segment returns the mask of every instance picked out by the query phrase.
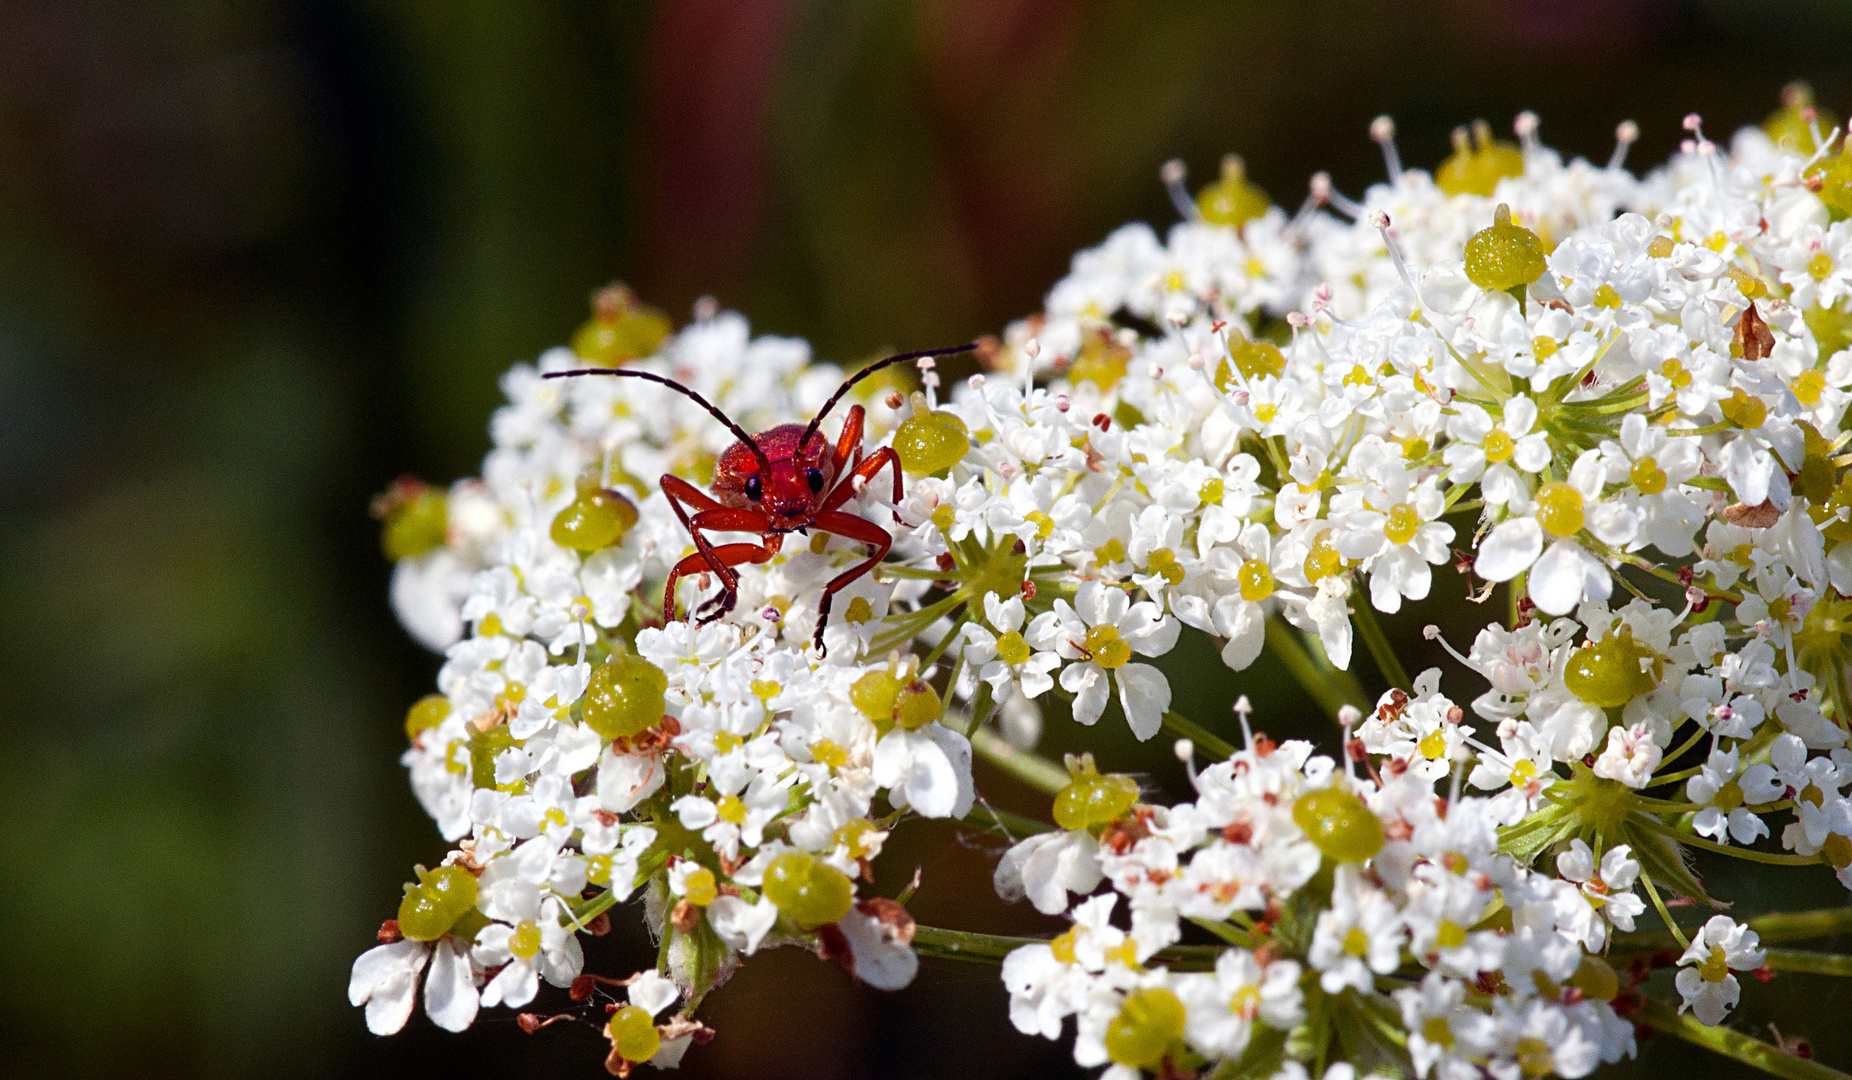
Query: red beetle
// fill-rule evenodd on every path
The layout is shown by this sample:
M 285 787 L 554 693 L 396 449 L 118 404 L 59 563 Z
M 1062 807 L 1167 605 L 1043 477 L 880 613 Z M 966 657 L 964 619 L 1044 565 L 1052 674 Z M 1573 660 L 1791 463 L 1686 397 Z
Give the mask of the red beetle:
M 893 546 L 888 529 L 838 509 L 884 469 L 893 468 L 895 503 L 903 497 L 901 465 L 896 451 L 884 445 L 864 458 L 862 444 L 865 409 L 854 404 L 833 447 L 818 435 L 818 425 L 856 383 L 889 365 L 970 351 L 976 343 L 900 354 L 873 363 L 847 378 L 808 425 L 785 424 L 752 436 L 701 395 L 669 378 L 644 371 L 608 368 L 578 369 L 546 373 L 546 378 L 594 375 L 641 378 L 673 388 L 705 408 L 739 438 L 717 460 L 712 495 L 673 473 L 661 476 L 659 483 L 698 549 L 675 565 L 668 576 L 664 600 L 664 623 L 675 620 L 675 589 L 682 576 L 710 571 L 720 579 L 721 592 L 693 610 L 703 626 L 733 610 L 738 598 L 738 564 L 767 562 L 780 552 L 785 534 L 818 529 L 870 545 L 871 557 L 831 579 L 820 598 L 814 641 L 820 652 L 834 594 L 877 566 Z M 704 532 L 757 533 L 761 542 L 714 545 Z

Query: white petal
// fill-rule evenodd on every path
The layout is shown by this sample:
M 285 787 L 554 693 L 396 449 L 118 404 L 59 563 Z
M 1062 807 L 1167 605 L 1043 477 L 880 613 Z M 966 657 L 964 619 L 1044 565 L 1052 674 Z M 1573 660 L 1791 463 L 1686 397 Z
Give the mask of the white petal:
M 1081 620 L 1090 626 L 1117 622 L 1117 618 L 1129 605 L 1129 598 L 1120 590 L 1107 588 L 1098 582 L 1089 581 L 1081 585 L 1076 594 L 1074 609 Z M 1115 597 L 1120 601 L 1116 606 L 1112 602 Z
M 1842 542 L 1835 547 L 1827 558 L 1828 573 L 1831 586 L 1843 595 L 1852 595 L 1852 542 Z
M 1542 550 L 1542 530 L 1534 518 L 1522 517 L 1504 522 L 1492 530 L 1480 547 L 1475 557 L 1474 570 L 1480 577 L 1488 581 L 1501 582 L 1510 580 L 1530 567 L 1537 559 Z
M 1170 708 L 1172 696 L 1167 680 L 1161 671 L 1155 667 L 1140 663 L 1129 663 L 1116 670 L 1120 701 L 1135 736 L 1142 741 L 1153 737 L 1161 728 L 1163 713 Z
M 1515 439 L 1521 438 L 1529 433 L 1537 417 L 1537 409 L 1535 404 L 1528 396 L 1520 394 L 1512 397 L 1505 402 L 1503 408 L 1504 427 L 1508 435 Z
M 1604 600 L 1611 591 L 1611 581 L 1605 568 L 1579 544 L 1566 537 L 1557 541 L 1537 560 L 1527 581 L 1528 591 L 1540 610 L 1552 615 L 1567 615 L 1586 596 Z
M 1348 669 L 1353 649 L 1353 630 L 1347 617 L 1321 620 L 1318 624 L 1319 643 L 1330 663 L 1339 670 Z
M 918 969 L 918 957 L 908 945 L 896 939 L 882 921 L 853 908 L 836 923 L 848 943 L 853 959 L 853 971 L 857 978 L 875 988 L 890 991 L 902 989 L 911 983 Z
M 706 909 L 708 920 L 718 936 L 730 946 L 749 955 L 755 951 L 776 923 L 779 912 L 771 900 L 763 897 L 754 905 L 739 897 L 723 895 L 715 899 Z
M 357 957 L 351 969 L 349 992 L 350 1003 L 357 1006 L 365 1004 L 368 1029 L 374 1034 L 386 1035 L 398 1032 L 409 1018 L 414 1004 L 417 978 L 429 955 L 429 944 L 404 938 L 398 942 L 375 947 Z
M 1104 670 L 1095 663 L 1089 661 L 1069 665 L 1061 671 L 1060 682 L 1063 689 L 1074 695 L 1073 717 L 1076 722 L 1089 726 L 1097 722 L 1103 712 L 1108 699 L 1107 677 Z
M 1051 915 L 1064 913 L 1067 909 L 1069 892 L 1084 895 L 1097 887 L 1103 877 L 1097 857 L 1097 844 L 1088 833 L 1057 831 L 1032 836 L 1012 846 L 1000 860 L 993 876 L 993 884 L 999 896 L 1010 903 L 1027 897 L 1038 911 Z
M 615 813 L 625 813 L 661 788 L 665 771 L 656 757 L 649 755 L 617 754 L 607 747 L 601 757 L 597 774 L 596 794 L 603 809 Z
M 1569 472 L 1568 481 L 1572 486 L 1579 490 L 1587 501 L 1592 502 L 1599 499 L 1606 475 L 1606 466 L 1598 449 L 1591 449 L 1583 452 L 1572 465 Z
M 649 970 L 638 975 L 628 988 L 629 1002 L 643 1008 L 654 1017 L 678 999 L 680 992 L 672 981 L 663 977 L 654 970 Z
M 1632 544 L 1639 531 L 1642 516 L 1639 510 L 1620 501 L 1609 501 L 1593 504 L 1587 514 L 1587 526 L 1590 532 L 1603 542 L 1617 548 L 1625 548 Z
M 1169 652 L 1175 645 L 1180 635 L 1181 625 L 1177 619 L 1166 616 L 1161 618 L 1140 620 L 1142 624 L 1123 628 L 1123 640 L 1141 655 L 1158 656 Z M 1139 606 L 1151 608 L 1151 614 L 1155 614 L 1156 607 L 1147 603 Z
M 1247 602 L 1236 597 L 1227 597 L 1217 603 L 1218 623 L 1227 635 L 1227 641 L 1220 653 L 1224 663 L 1233 670 L 1243 670 L 1254 662 L 1263 650 L 1265 637 L 1265 614 L 1260 605 Z M 1225 604 L 1228 616 L 1222 619 Z
M 1517 440 L 1513 448 L 1511 463 L 1518 469 L 1528 473 L 1540 472 L 1551 461 L 1551 450 L 1547 439 L 1540 435 L 1532 435 Z
M 649 1064 L 658 1069 L 677 1069 L 687 1050 L 693 1041 L 693 1035 L 686 1035 L 671 1039 L 664 1040 L 656 1054 L 649 1059 Z
M 1758 505 L 1767 498 L 1774 468 L 1774 459 L 1746 432 L 1727 443 L 1716 455 L 1720 471 L 1740 501 L 1751 506 Z
M 934 790 L 930 793 L 909 788 L 909 800 L 915 810 L 927 817 L 962 817 L 969 812 L 975 799 L 975 788 L 971 773 L 972 751 L 968 738 L 935 722 L 920 729 L 916 734 L 924 737 L 937 749 L 939 758 L 949 767 L 952 782 L 949 788 L 944 786 L 944 778 L 938 771 L 933 774 Z M 949 806 L 944 800 L 949 793 Z
M 452 937 L 446 936 L 437 944 L 425 986 L 425 1007 L 428 1015 L 437 1026 L 450 1032 L 461 1032 L 469 1027 L 479 1011 L 479 995 L 475 983 L 473 968 L 465 952 Z
M 1189 594 L 1179 594 L 1172 599 L 1171 608 L 1179 620 L 1185 624 L 1208 633 L 1213 633 L 1213 620 L 1208 601 L 1201 597 Z
M 538 990 L 538 975 L 532 964 L 518 959 L 507 964 L 484 988 L 482 994 L 482 1004 L 490 1006 L 503 1005 L 512 1008 L 518 1008 L 533 1000 Z

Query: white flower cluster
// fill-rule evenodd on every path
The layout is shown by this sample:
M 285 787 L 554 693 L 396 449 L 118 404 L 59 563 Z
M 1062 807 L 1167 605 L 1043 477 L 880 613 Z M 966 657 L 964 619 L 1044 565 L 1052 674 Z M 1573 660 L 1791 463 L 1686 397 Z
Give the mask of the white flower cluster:
M 1194 774 L 1198 800 L 1167 808 L 1145 806 L 1102 832 L 1060 831 L 1026 840 L 998 872 L 1004 895 L 1020 890 L 1021 864 L 1045 860 L 1050 849 L 1073 849 L 1066 881 L 1079 889 L 1105 876 L 1116 892 L 1077 903 L 1073 928 L 1052 942 L 1020 947 L 1003 964 L 1014 1023 L 1026 1033 L 1058 1037 L 1068 1016 L 1076 1017 L 1075 1061 L 1130 1079 L 1138 1068 L 1156 1068 L 1178 1039 L 1204 1061 L 1240 1062 L 1249 1075 L 1268 1076 L 1287 1066 L 1290 1040 L 1312 1019 L 1362 1040 L 1351 1059 L 1358 1068 L 1407 1056 L 1419 1076 L 1579 1075 L 1633 1053 L 1633 1028 L 1609 1007 L 1619 980 L 1599 958 L 1609 923 L 1629 929 L 1641 906 L 1628 889 L 1638 870 L 1625 845 L 1609 848 L 1596 878 L 1589 848 L 1579 840 L 1558 861 L 1560 876 L 1532 872 L 1497 851 L 1496 814 L 1484 799 L 1436 800 L 1432 784 L 1409 770 L 1384 783 L 1360 782 L 1302 741 L 1273 745 L 1262 736 L 1233 757 Z M 1170 952 L 1187 922 L 1211 927 L 1228 947 Z M 1065 895 L 1031 883 L 1043 910 L 1065 910 Z M 1129 903 L 1129 933 L 1108 921 L 1120 895 Z
M 447 656 L 437 687 L 407 718 L 413 787 L 455 850 L 416 880 L 350 987 L 374 1031 L 395 1031 L 411 1014 L 420 977 L 433 1021 L 465 1028 L 481 1005 L 527 1006 L 544 978 L 607 1030 L 612 1071 L 672 1063 L 706 1034 L 692 1008 L 758 947 L 801 943 L 878 987 L 905 986 L 918 965 L 905 907 L 861 887 L 890 830 L 912 813 L 1034 832 L 1003 855 L 997 889 L 1074 922 L 1068 933 L 1012 951 L 1003 967 L 1018 1028 L 1053 1038 L 1074 1018 L 1077 1062 L 1175 1076 L 1219 1063 L 1241 1075 L 1304 1077 L 1327 1067 L 1453 1078 L 1579 1076 L 1631 1053 L 1647 968 L 1618 957 L 1650 898 L 1678 946 L 1680 1008 L 1716 1025 L 1762 960 L 1755 931 L 1720 915 L 1687 938 L 1661 894 L 1711 901 L 1682 858 L 1687 846 L 1783 865 L 1824 864 L 1852 887 L 1852 754 L 1846 748 L 1852 615 L 1852 491 L 1844 414 L 1852 381 L 1852 156 L 1794 108 L 1723 149 L 1692 131 L 1679 156 L 1641 179 L 1621 168 L 1632 125 L 1607 166 L 1562 161 L 1520 116 L 1520 146 L 1466 137 L 1435 174 L 1401 168 L 1387 121 L 1377 123 L 1390 177 L 1352 203 L 1321 178 L 1296 216 L 1267 206 L 1234 166 L 1192 201 L 1167 169 L 1184 220 L 1163 239 L 1139 224 L 1080 254 L 1039 314 L 977 349 L 986 372 L 941 391 L 930 358 L 911 397 L 893 372 L 851 384 L 795 341 L 751 337 L 741 317 L 707 311 L 683 331 L 618 357 L 560 349 L 509 373 L 482 476 L 441 492 L 402 484 L 384 503 L 395 606 L 409 631 Z M 1345 727 L 1343 763 L 1244 731 L 1238 748 L 1175 713 L 1161 658 L 1187 627 L 1215 638 L 1232 670 L 1276 649 Z M 1509 616 L 1447 630 L 1486 689 L 1464 709 L 1442 694 L 1438 669 L 1408 681 L 1374 614 L 1426 599 L 1442 566 L 1506 588 Z M 1136 736 L 1187 735 L 1196 801 L 1163 807 L 1085 757 L 1060 770 L 1032 757 L 1047 701 L 1090 726 L 1115 706 Z M 578 938 L 639 890 L 662 968 L 617 979 L 585 974 Z M 974 809 L 974 751 L 1055 794 L 1054 827 Z M 1392 687 L 1366 716 L 1347 672 L 1360 645 Z M 583 340 L 621 339 L 634 310 L 606 304 Z M 591 362 L 633 378 L 560 377 Z

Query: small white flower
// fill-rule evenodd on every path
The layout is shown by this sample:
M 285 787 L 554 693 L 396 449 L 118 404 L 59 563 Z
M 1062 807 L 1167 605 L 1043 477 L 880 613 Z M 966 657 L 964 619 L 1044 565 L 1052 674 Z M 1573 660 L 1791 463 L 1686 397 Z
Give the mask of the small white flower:
M 1026 698 L 1035 698 L 1055 686 L 1050 672 L 1061 665 L 1061 656 L 1053 651 L 1037 650 L 1030 646 L 1022 633 L 1026 613 L 1021 597 L 1016 595 L 1000 603 L 995 592 L 984 595 L 985 620 L 990 629 L 976 622 L 965 623 L 965 662 L 976 670 L 976 677 L 991 686 L 995 701 L 1008 701 L 1018 690 Z
M 1579 838 L 1572 841 L 1571 849 L 1557 856 L 1557 868 L 1564 880 L 1573 884 L 1581 897 L 1581 903 L 1605 921 L 1624 931 L 1632 931 L 1636 917 L 1644 911 L 1645 903 L 1632 890 L 1640 870 L 1639 863 L 1632 859 L 1630 845 L 1618 845 L 1608 849 L 1603 855 L 1598 869 L 1589 846 Z M 1605 928 L 1598 923 L 1590 923 L 1583 927 L 1584 942 L 1593 950 L 1602 949 L 1606 938 Z
M 1714 747 L 1700 772 L 1687 781 L 1685 790 L 1688 800 L 1703 807 L 1694 815 L 1692 828 L 1697 834 L 1725 844 L 1731 839 L 1740 844 L 1752 843 L 1769 832 L 1767 823 L 1744 807 L 1745 791 L 1737 779 L 1738 754 L 1735 749 L 1725 750 Z
M 1643 721 L 1626 727 L 1617 726 L 1609 730 L 1607 745 L 1592 767 L 1595 775 L 1622 783 L 1631 788 L 1639 789 L 1645 786 L 1660 763 L 1663 752 L 1655 741 L 1652 724 Z
M 1456 404 L 1457 414 L 1448 423 L 1449 440 L 1441 458 L 1448 467 L 1447 479 L 1454 484 L 1479 482 L 1487 505 L 1502 505 L 1528 494 L 1530 488 L 1525 476 L 1536 474 L 1550 463 L 1550 447 L 1545 433 L 1533 430 L 1537 415 L 1536 404 L 1522 393 L 1503 402 L 1503 416 L 1496 422 L 1482 406 L 1463 401 Z
M 482 990 L 482 1005 L 519 1007 L 533 1000 L 541 977 L 556 986 L 567 987 L 582 969 L 583 955 L 576 935 L 561 923 L 568 914 L 564 902 L 557 897 L 549 897 L 542 903 L 537 919 L 524 920 L 517 924 L 492 923 L 479 931 L 471 957 L 485 969 L 502 968 Z
M 1731 971 L 1755 970 L 1764 964 L 1767 955 L 1758 948 L 1758 934 L 1724 915 L 1717 915 L 1707 921 L 1680 958 L 1675 984 L 1682 998 L 1680 1013 L 1690 1010 L 1703 1024 L 1715 1026 L 1736 1005 L 1740 995 L 1739 983 Z
M 1530 570 L 1526 587 L 1540 610 L 1552 615 L 1566 615 L 1586 598 L 1607 599 L 1613 587 L 1608 569 L 1574 538 L 1584 526 L 1605 542 L 1624 545 L 1633 539 L 1634 529 L 1614 521 L 1598 506 L 1605 472 L 1598 450 L 1589 450 L 1577 459 L 1564 486 L 1541 488 L 1535 498 L 1512 504 L 1518 514 L 1495 527 L 1479 547 L 1473 568 L 1487 581 L 1504 582 Z M 1546 551 L 1544 545 L 1546 535 L 1555 537 Z M 1614 532 L 1602 528 L 1614 524 Z
M 1320 914 L 1307 958 L 1321 972 L 1320 985 L 1327 994 L 1336 994 L 1348 987 L 1365 994 L 1373 990 L 1373 976 L 1392 973 L 1400 961 L 1402 938 L 1400 917 L 1395 904 L 1381 891 L 1363 883 L 1357 872 L 1349 864 L 1339 866 L 1330 909 Z
M 1262 965 L 1251 951 L 1233 947 L 1217 956 L 1214 973 L 1179 976 L 1175 991 L 1187 1008 L 1187 1037 L 1205 1056 L 1235 1059 L 1248 1047 L 1254 1022 L 1262 1022 L 1279 1031 L 1289 1031 L 1303 1019 L 1303 993 L 1299 985 L 1301 969 L 1296 961 L 1281 959 Z
M 1142 740 L 1156 735 L 1172 697 L 1163 673 L 1151 665 L 1128 661 L 1133 653 L 1155 657 L 1171 651 L 1182 629 L 1176 618 L 1161 614 L 1156 604 L 1147 600 L 1134 605 L 1122 590 L 1089 580 L 1080 586 L 1073 607 L 1057 598 L 1054 610 L 1037 617 L 1031 624 L 1027 638 L 1036 648 L 1049 648 L 1072 662 L 1061 671 L 1061 687 L 1075 695 L 1074 719 L 1087 726 L 1097 722 L 1107 703 L 1109 680 L 1117 686 L 1120 703 L 1135 735 Z

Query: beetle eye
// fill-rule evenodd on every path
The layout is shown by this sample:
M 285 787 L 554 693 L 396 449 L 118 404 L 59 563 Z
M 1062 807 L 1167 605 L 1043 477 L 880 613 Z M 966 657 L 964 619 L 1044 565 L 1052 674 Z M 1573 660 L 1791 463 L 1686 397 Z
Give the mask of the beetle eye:
M 807 470 L 807 482 L 810 489 L 813 493 L 821 492 L 824 486 L 824 477 L 820 469 L 812 467 Z
M 754 502 L 760 501 L 762 494 L 762 483 L 759 475 L 755 474 L 746 480 L 744 487 L 747 497 Z

